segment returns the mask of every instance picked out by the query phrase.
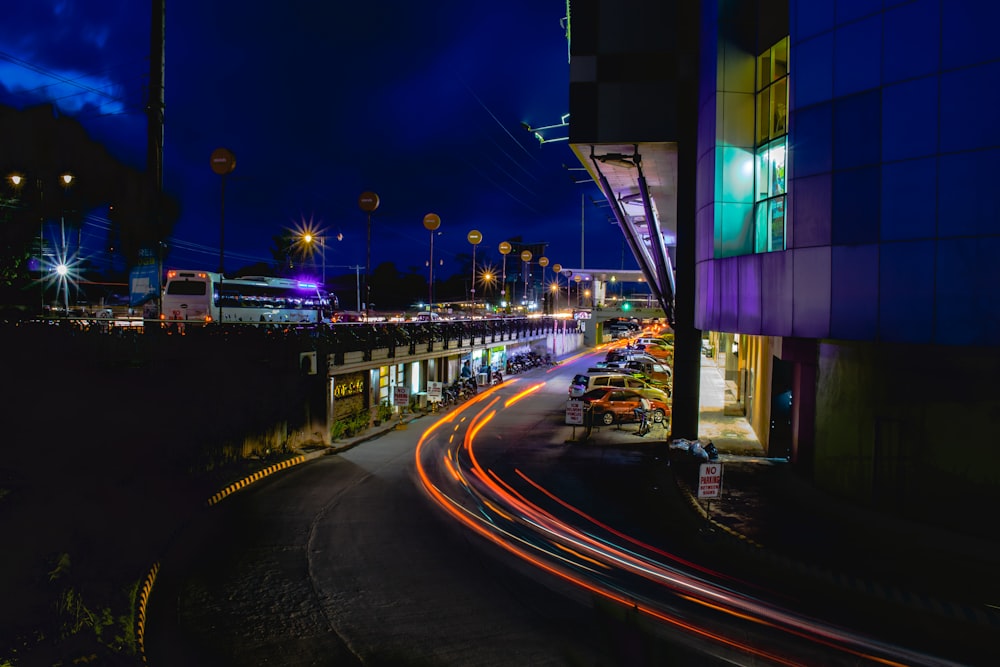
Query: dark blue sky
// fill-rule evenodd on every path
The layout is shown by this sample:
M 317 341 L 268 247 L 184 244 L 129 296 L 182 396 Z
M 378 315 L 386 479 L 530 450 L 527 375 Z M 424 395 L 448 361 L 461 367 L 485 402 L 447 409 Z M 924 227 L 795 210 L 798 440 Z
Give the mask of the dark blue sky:
M 429 255 L 428 233 L 421 224 L 426 212 L 438 213 L 442 221 L 434 252 L 449 275 L 457 253 L 469 253 L 468 232 L 475 228 L 484 234 L 476 259 L 487 253 L 498 259 L 497 244 L 518 234 L 527 242 L 548 242 L 550 262 L 579 266 L 583 218 L 587 267 L 617 268 L 622 264 L 622 237 L 608 221 L 607 208 L 593 205 L 599 194 L 594 184 L 574 184 L 581 172 L 565 141 L 540 145 L 520 124 L 552 125 L 568 112 L 568 46 L 561 20 L 567 11 L 564 0 L 513 0 L 501 3 L 433 2 L 334 3 L 296 0 L 267 4 L 170 0 L 167 4 L 164 188 L 179 199 L 183 211 L 171 244 L 170 265 L 214 269 L 218 263 L 221 182 L 208 163 L 213 150 L 222 146 L 234 152 L 238 165 L 225 184 L 226 266 L 230 270 L 255 261 L 270 261 L 271 237 L 311 221 L 329 234 L 328 266 L 365 264 L 365 217 L 356 200 L 363 191 L 375 191 L 382 201 L 373 218 L 372 265 L 393 260 L 399 268 L 424 267 Z M 19 108 L 52 100 L 64 114 L 75 116 L 121 160 L 144 169 L 145 161 L 150 5 L 140 0 L 36 0 L 6 5 L 0 27 L 0 103 Z M 566 136 L 565 128 L 546 132 L 548 137 Z

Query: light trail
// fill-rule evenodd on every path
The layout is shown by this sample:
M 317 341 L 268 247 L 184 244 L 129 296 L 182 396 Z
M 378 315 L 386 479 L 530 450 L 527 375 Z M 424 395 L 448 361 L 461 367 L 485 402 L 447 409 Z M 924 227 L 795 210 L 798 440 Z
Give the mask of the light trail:
M 800 665 L 819 647 L 840 655 L 845 664 L 867 663 L 891 666 L 919 665 L 954 667 L 957 663 L 892 645 L 746 595 L 731 587 L 735 579 L 645 543 L 599 521 L 551 492 L 515 467 L 512 480 L 506 480 L 494 470 L 484 468 L 475 450 L 476 438 L 490 426 L 500 409 L 506 409 L 541 389 L 544 383 L 535 384 L 502 401 L 495 393 L 503 384 L 482 392 L 427 429 L 416 446 L 416 470 L 423 487 L 433 501 L 467 528 L 540 570 L 584 590 L 638 612 L 665 625 L 696 635 L 716 645 L 778 665 Z M 718 620 L 681 618 L 675 608 L 677 602 L 697 606 L 713 617 L 725 618 L 741 627 L 724 631 L 709 628 Z M 577 518 L 576 524 L 564 521 L 517 490 L 518 483 Z M 765 647 L 766 636 L 749 630 L 755 626 L 806 642 L 777 650 Z M 454 424 L 452 438 L 464 429 L 460 445 L 437 453 L 437 430 L 444 423 Z M 650 584 L 655 588 L 652 597 L 647 589 Z M 803 655 L 784 655 L 788 650 Z

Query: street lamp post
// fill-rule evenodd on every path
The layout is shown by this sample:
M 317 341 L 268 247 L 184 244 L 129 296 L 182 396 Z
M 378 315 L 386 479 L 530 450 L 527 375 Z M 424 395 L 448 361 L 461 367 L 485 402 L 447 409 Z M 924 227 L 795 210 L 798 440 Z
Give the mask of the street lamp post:
M 232 172 L 236 165 L 235 156 L 228 150 L 224 148 L 218 148 L 212 152 L 210 160 L 211 169 L 221 177 L 220 209 L 220 239 L 219 262 L 219 324 L 224 323 L 223 310 L 224 252 L 225 190 L 226 175 Z
M 532 253 L 528 250 L 523 250 L 520 255 L 521 260 L 527 265 L 524 268 L 524 291 L 523 296 L 525 312 L 527 314 L 528 306 L 528 277 L 530 270 L 530 262 L 532 258 Z
M 326 288 L 326 275 L 325 252 L 325 237 L 306 232 L 301 238 L 304 243 L 312 248 L 313 242 L 318 242 L 320 247 L 321 261 L 322 266 L 321 273 L 322 279 L 321 283 L 324 289 Z
M 378 196 L 375 192 L 366 191 L 361 194 L 358 201 L 360 209 L 367 213 L 367 241 L 366 264 L 366 297 L 365 306 L 366 322 L 369 318 L 369 312 L 372 292 L 371 287 L 371 214 L 378 208 L 380 201 Z
M 510 307 L 505 295 L 506 287 L 506 257 L 511 252 L 512 248 L 511 244 L 506 241 L 499 243 L 499 252 L 503 255 L 502 268 L 502 273 L 501 290 L 500 292 L 502 304 L 506 312 L 510 312 Z
M 470 288 L 470 292 L 472 304 L 472 313 L 475 314 L 475 288 L 476 266 L 475 254 L 476 247 L 482 240 L 482 235 L 479 231 L 474 229 L 469 232 L 467 236 L 468 241 L 472 244 L 472 280 Z
M 553 269 L 555 282 L 555 288 L 554 292 L 555 296 L 555 301 L 553 313 L 558 312 L 559 281 L 559 276 L 562 270 L 562 265 L 557 263 L 553 265 Z
M 545 268 L 549 263 L 548 257 L 543 256 L 539 258 L 538 263 L 542 270 L 542 274 L 540 282 L 540 293 L 544 294 L 545 278 Z
M 430 255 L 428 267 L 429 267 L 428 294 L 428 311 L 433 311 L 433 249 L 435 232 L 440 226 L 440 218 L 437 214 L 429 213 L 423 217 L 423 225 L 429 231 L 430 237 Z

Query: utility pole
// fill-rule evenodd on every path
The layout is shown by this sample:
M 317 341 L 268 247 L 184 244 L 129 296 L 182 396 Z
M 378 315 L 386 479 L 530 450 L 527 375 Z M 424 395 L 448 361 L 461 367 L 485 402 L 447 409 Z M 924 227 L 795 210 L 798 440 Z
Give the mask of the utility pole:
M 162 208 L 164 122 L 165 39 L 165 0 L 152 0 L 150 39 L 150 70 L 147 109 L 147 173 L 149 180 L 150 197 L 148 210 L 155 232 L 159 235 L 163 229 Z M 157 293 L 157 317 L 162 313 L 162 257 L 163 239 L 157 237 L 157 249 L 143 248 L 143 260 L 153 262 L 157 273 L 154 287 Z

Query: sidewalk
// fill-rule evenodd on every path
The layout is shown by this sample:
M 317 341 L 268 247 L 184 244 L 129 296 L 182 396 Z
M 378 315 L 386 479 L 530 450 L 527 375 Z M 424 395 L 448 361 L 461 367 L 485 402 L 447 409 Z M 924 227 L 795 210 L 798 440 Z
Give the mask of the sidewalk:
M 674 476 L 683 495 L 739 557 L 747 556 L 768 569 L 833 587 L 854 598 L 860 596 L 891 609 L 897 607 L 927 618 L 933 629 L 948 638 L 965 636 L 979 641 L 1000 629 L 1000 537 L 983 539 L 889 515 L 836 498 L 813 486 L 782 459 L 769 459 L 745 418 L 723 414 L 725 384 L 721 370 L 703 357 L 701 383 L 702 408 L 699 435 L 702 442 L 713 440 L 723 467 L 723 496 L 710 502 L 696 499 L 695 479 L 677 469 Z M 992 521 L 993 508 L 969 508 L 984 514 L 983 520 Z M 1000 650 L 990 649 L 995 658 Z

